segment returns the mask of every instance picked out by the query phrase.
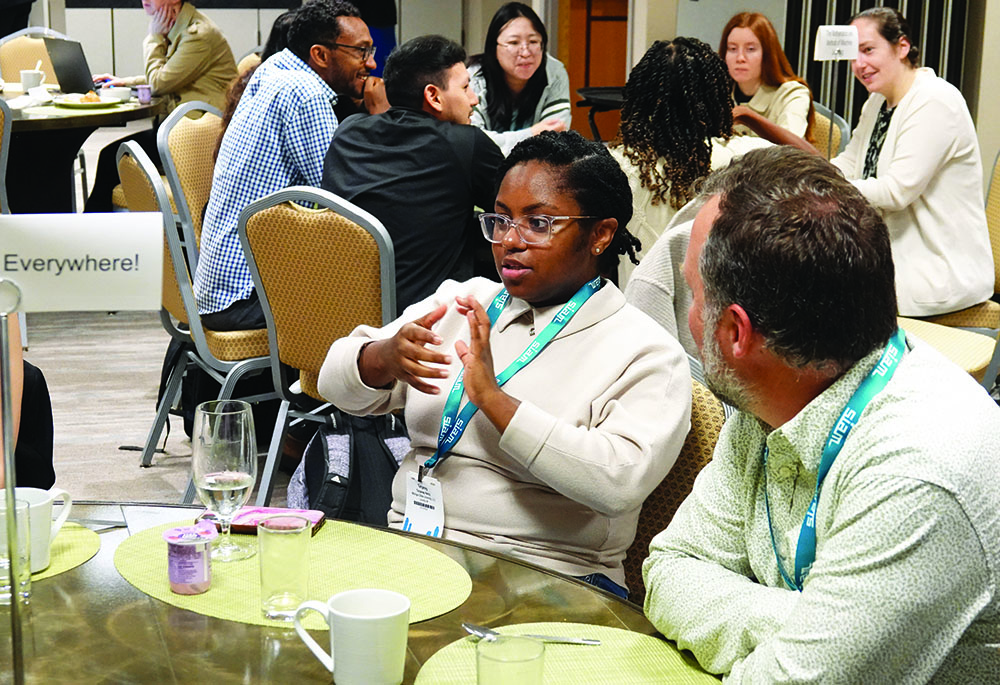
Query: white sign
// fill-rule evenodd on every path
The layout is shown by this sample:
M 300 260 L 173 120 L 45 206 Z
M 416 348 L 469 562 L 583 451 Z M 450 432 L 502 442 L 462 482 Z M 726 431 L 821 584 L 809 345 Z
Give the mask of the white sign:
M 857 27 L 850 25 L 826 25 L 818 27 L 816 36 L 814 56 L 814 61 L 851 60 L 856 59 L 858 50 L 858 36 Z
M 163 253 L 163 222 L 160 213 L 119 212 L 104 214 L 16 214 L 0 215 L 0 276 L 15 281 L 22 290 L 21 312 L 158 310 L 161 304 Z

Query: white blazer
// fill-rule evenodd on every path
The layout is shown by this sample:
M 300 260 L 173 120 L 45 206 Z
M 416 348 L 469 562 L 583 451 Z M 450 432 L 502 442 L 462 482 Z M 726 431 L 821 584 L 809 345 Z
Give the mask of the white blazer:
M 974 125 L 961 92 L 945 80 L 937 77 L 931 68 L 921 68 L 893 114 L 877 165 L 876 178 L 862 179 L 866 152 L 877 117 L 885 98 L 873 92 L 865 103 L 858 124 L 845 151 L 831 161 L 882 214 L 890 233 L 894 261 L 899 314 L 909 316 L 925 316 L 958 310 L 981 302 L 993 295 L 994 269 L 984 208 L 981 157 Z

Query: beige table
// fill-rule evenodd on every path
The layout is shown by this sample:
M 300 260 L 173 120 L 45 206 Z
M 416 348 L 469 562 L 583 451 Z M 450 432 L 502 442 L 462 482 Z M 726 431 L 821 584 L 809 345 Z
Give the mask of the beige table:
M 123 504 L 75 503 L 71 518 L 118 522 L 124 527 L 101 531 L 102 547 L 95 557 L 78 568 L 34 584 L 32 604 L 24 627 L 27 683 L 263 683 L 330 682 L 329 676 L 291 630 L 273 629 L 215 619 L 179 609 L 150 598 L 122 579 L 112 562 L 116 546 L 130 534 L 159 524 L 192 518 L 193 508 Z M 423 536 L 410 536 L 452 557 L 472 575 L 473 591 L 464 604 L 447 614 L 410 626 L 404 683 L 412 682 L 422 664 L 440 648 L 462 637 L 461 621 L 490 625 L 545 621 L 570 621 L 603 625 L 656 634 L 638 607 L 590 586 L 522 563 Z M 0 658 L 0 670 L 10 672 L 9 614 L 0 615 L 0 637 L 7 651 Z M 98 530 L 103 525 L 87 524 Z

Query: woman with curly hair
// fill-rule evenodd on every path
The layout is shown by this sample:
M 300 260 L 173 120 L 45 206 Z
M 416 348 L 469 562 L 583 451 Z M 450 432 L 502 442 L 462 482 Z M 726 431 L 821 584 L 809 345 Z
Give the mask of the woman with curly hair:
M 740 12 L 731 18 L 723 30 L 718 53 L 725 60 L 729 74 L 735 83 L 733 98 L 738 107 L 735 111 L 738 132 L 767 136 L 761 129 L 759 120 L 763 119 L 811 142 L 814 119 L 813 97 L 807 83 L 795 74 L 782 48 L 772 24 L 763 14 L 752 12 Z
M 658 41 L 651 46 L 630 74 L 624 93 L 621 124 L 618 136 L 611 144 L 611 152 L 628 176 L 633 195 L 633 216 L 627 228 L 643 244 L 638 257 L 650 249 L 678 209 L 694 197 L 692 184 L 713 169 L 728 165 L 731 160 L 752 148 L 769 145 L 765 140 L 749 137 L 732 137 L 733 119 L 730 78 L 724 63 L 708 44 L 693 38 L 679 37 L 669 41 Z M 624 287 L 635 266 L 623 260 L 619 267 L 619 287 Z

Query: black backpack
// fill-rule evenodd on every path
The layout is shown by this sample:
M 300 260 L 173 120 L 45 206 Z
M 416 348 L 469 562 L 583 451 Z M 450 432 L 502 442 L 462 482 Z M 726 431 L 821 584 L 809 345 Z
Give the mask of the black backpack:
M 358 417 L 334 409 L 306 446 L 303 457 L 288 486 L 287 505 L 292 508 L 321 510 L 330 518 L 381 525 L 385 526 L 392 501 L 392 482 L 401 461 L 411 447 L 403 418 L 394 414 Z

